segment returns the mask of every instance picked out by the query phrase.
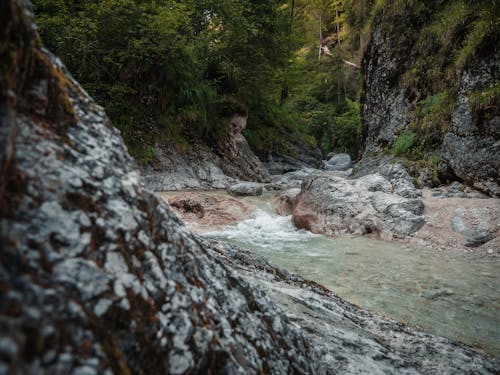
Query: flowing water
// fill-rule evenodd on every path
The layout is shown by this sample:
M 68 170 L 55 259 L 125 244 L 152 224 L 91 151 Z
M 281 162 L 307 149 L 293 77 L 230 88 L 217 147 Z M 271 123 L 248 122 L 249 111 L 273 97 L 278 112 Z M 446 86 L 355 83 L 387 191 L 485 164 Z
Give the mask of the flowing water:
M 341 297 L 364 308 L 384 314 L 398 320 L 407 322 L 424 330 L 478 347 L 496 356 L 500 356 L 500 281 L 499 268 L 500 262 L 497 258 L 466 254 L 437 254 L 433 251 L 408 246 L 404 244 L 386 242 L 364 237 L 349 237 L 331 238 L 295 229 L 290 218 L 276 215 L 269 201 L 270 194 L 260 198 L 242 198 L 259 207 L 251 218 L 222 228 L 209 230 L 204 235 L 231 243 L 251 250 L 268 259 L 273 263 L 328 287 Z

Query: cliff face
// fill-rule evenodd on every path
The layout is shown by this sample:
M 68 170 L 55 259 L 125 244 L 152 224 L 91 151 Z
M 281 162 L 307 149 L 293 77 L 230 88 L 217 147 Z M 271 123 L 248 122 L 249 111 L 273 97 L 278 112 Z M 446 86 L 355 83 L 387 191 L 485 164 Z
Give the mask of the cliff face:
M 500 167 L 500 97 L 499 93 L 500 53 L 498 47 L 499 31 L 489 19 L 495 19 L 498 9 L 490 9 L 486 6 L 476 5 L 477 9 L 457 1 L 430 1 L 421 6 L 406 4 L 399 7 L 388 5 L 375 16 L 372 34 L 362 64 L 363 73 L 362 114 L 363 130 L 362 135 L 363 159 L 368 159 L 386 149 L 391 149 L 398 138 L 409 132 L 415 133 L 414 155 L 417 151 L 422 159 L 431 154 L 440 159 L 439 173 L 450 167 L 455 179 L 461 179 L 479 189 L 493 195 L 500 195 L 498 171 Z

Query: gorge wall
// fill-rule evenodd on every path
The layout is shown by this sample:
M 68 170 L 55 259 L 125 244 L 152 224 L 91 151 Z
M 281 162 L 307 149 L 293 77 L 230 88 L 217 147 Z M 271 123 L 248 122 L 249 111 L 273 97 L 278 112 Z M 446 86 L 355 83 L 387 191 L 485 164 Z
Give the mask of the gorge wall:
M 499 93 L 500 55 L 498 44 L 500 33 L 495 23 L 498 18 L 498 7 L 481 1 L 474 5 L 467 5 L 459 1 L 430 1 L 388 5 L 376 12 L 370 40 L 362 62 L 363 78 L 363 89 L 361 102 L 363 159 L 367 159 L 386 150 L 390 150 L 401 137 L 415 137 L 414 143 L 408 153 L 411 159 L 430 160 L 429 155 L 434 157 L 436 173 L 447 178 L 462 180 L 480 190 L 496 196 L 500 195 L 499 179 L 500 161 L 500 97 Z

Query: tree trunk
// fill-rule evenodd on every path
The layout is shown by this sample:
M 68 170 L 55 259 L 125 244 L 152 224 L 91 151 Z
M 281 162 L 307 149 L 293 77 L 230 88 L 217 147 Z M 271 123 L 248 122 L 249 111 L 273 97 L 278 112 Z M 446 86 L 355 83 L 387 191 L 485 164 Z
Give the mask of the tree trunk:
M 336 23 L 337 39 L 339 47 L 341 46 L 340 32 L 339 17 L 338 9 L 338 5 L 336 2 L 335 7 L 335 15 Z

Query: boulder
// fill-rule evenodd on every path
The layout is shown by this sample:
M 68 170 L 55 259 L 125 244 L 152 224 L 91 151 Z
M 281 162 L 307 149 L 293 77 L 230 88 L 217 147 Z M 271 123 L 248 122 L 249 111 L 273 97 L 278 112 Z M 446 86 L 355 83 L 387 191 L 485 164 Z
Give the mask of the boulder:
M 262 185 L 253 183 L 246 182 L 242 182 L 228 187 L 227 190 L 228 193 L 233 196 L 258 196 L 262 195 L 263 191 L 263 189 Z
M 330 159 L 325 162 L 325 169 L 331 171 L 345 171 L 351 168 L 353 163 L 351 158 L 349 154 L 343 153 L 339 153 L 341 154 L 336 154 L 330 158 Z
M 299 194 L 293 197 L 285 193 L 277 199 L 278 213 L 291 213 L 296 226 L 313 232 L 334 236 L 344 234 L 354 234 L 359 235 L 374 234 L 383 239 L 402 238 L 412 235 L 420 229 L 425 223 L 423 215 L 424 205 L 415 187 L 411 185 L 411 180 L 405 179 L 405 174 L 399 166 L 387 167 L 385 175 L 379 174 L 367 175 L 357 179 L 348 179 L 325 172 L 318 173 L 303 183 Z

